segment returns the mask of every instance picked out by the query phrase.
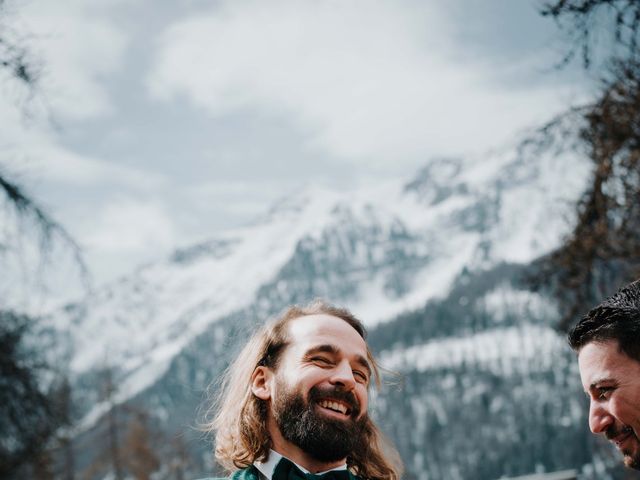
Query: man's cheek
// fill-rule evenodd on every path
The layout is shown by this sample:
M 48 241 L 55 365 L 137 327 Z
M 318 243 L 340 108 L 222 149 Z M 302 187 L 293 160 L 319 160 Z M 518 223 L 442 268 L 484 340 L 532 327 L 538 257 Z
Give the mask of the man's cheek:
M 638 394 L 637 401 L 629 401 L 626 398 L 617 405 L 616 406 L 614 414 L 618 418 L 626 420 L 625 423 L 633 429 L 636 435 L 640 440 L 640 391 Z M 618 415 L 624 414 L 622 418 Z
M 639 439 L 640 439 L 640 417 L 637 415 L 636 414 L 635 421 L 630 425 L 634 432 L 636 437 Z

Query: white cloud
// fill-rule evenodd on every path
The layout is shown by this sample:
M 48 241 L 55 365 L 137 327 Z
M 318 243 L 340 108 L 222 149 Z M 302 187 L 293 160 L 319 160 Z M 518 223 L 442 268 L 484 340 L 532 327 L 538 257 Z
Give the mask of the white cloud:
M 0 161 L 3 168 L 15 175 L 29 179 L 29 183 L 50 182 L 58 184 L 89 187 L 99 185 L 106 185 L 126 187 L 139 191 L 150 191 L 163 187 L 167 182 L 167 177 L 152 170 L 143 170 L 75 152 L 60 144 L 58 137 L 42 125 L 33 125 L 29 128 L 23 128 L 19 112 L 5 104 L 0 104 L 0 121 L 5 128 L 0 133 Z
M 499 89 L 490 84 L 495 75 L 486 64 L 455 63 L 456 57 L 446 19 L 431 2 L 428 6 L 413 1 L 351 2 L 283 0 L 270 2 L 228 0 L 208 14 L 179 21 L 166 31 L 160 43 L 156 64 L 148 80 L 153 95 L 164 100 L 181 94 L 219 116 L 243 109 L 261 109 L 273 115 L 289 114 L 295 117 L 305 131 L 312 132 L 311 141 L 339 157 L 369 162 L 412 162 L 425 156 L 452 151 L 481 150 L 494 146 L 534 119 L 545 119 L 553 108 L 557 93 L 541 89 Z
M 54 115 L 77 120 L 84 119 L 109 112 L 111 103 L 107 92 L 99 79 L 119 68 L 126 46 L 126 38 L 123 32 L 110 21 L 102 8 L 107 6 L 99 3 L 74 0 L 69 0 L 62 2 L 50 2 L 42 0 L 33 0 L 23 5 L 15 5 L 14 10 L 19 13 L 16 19 L 21 21 L 17 28 L 24 36 L 24 44 L 30 51 L 33 56 L 41 61 L 43 66 L 43 77 L 39 86 L 41 93 L 53 111 Z
M 76 236 L 83 247 L 91 266 L 92 273 L 101 283 L 113 280 L 124 272 L 130 271 L 136 266 L 162 258 L 176 245 L 184 242 L 171 214 L 161 201 L 154 199 L 139 199 L 128 196 L 119 196 L 109 202 L 96 213 L 91 206 L 78 224 Z
M 171 216 L 160 202 L 153 200 L 138 200 L 128 197 L 120 197 L 107 204 L 99 214 L 87 222 L 84 228 L 85 232 L 80 234 L 80 241 L 91 251 L 99 250 L 105 253 L 111 253 L 116 252 L 124 254 L 136 253 L 139 258 L 147 257 L 153 251 L 156 255 L 167 250 L 176 243 L 177 233 Z
M 75 152 L 62 143 L 63 137 L 45 121 L 41 119 L 29 122 L 20 108 L 20 104 L 11 97 L 0 97 L 0 166 L 18 180 L 26 178 L 29 184 L 38 184 L 43 181 L 54 184 L 90 187 L 100 185 L 125 187 L 139 191 L 148 191 L 162 188 L 167 182 L 167 176 L 151 169 L 143 169 L 120 164 L 87 154 Z M 16 84 L 7 83 L 10 88 Z
M 155 190 L 165 184 L 167 180 L 165 176 L 150 170 L 143 170 L 118 164 L 111 162 L 78 154 L 43 139 L 43 143 L 22 148 L 20 156 L 23 171 L 32 171 L 30 177 L 41 177 L 45 179 L 63 184 L 68 184 L 86 186 L 110 184 L 129 187 L 136 190 L 143 191 Z
M 275 199 L 285 195 L 292 187 L 284 182 L 268 182 L 257 180 L 253 182 L 245 181 L 213 181 L 197 184 L 186 188 L 185 192 L 188 202 L 202 211 L 211 210 L 222 210 L 228 215 L 240 215 L 244 218 L 249 217 L 265 210 Z

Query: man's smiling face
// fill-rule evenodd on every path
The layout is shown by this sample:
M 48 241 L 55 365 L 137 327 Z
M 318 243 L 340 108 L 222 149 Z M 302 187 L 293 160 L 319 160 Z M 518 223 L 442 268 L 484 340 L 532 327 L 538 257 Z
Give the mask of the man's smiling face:
M 585 345 L 579 352 L 578 361 L 583 387 L 590 399 L 589 424 L 591 431 L 595 434 L 604 434 L 624 454 L 624 461 L 627 466 L 636 469 L 640 469 L 640 363 L 619 350 L 617 340 L 600 342 L 592 342 Z
M 371 368 L 365 341 L 351 326 L 342 319 L 328 315 L 309 315 L 292 320 L 288 326 L 288 344 L 281 355 L 271 387 L 271 412 L 284 438 L 317 458 L 327 461 L 336 461 L 345 458 L 353 448 L 365 425 L 368 402 L 368 390 L 371 374 Z
M 294 386 L 307 397 L 314 386 L 323 391 L 337 389 L 353 399 L 357 405 L 350 405 L 339 395 L 335 397 L 327 396 L 326 400 L 334 400 L 341 407 L 347 407 L 350 411 L 355 406 L 362 415 L 367 409 L 369 381 L 371 374 L 365 340 L 344 320 L 328 315 L 311 315 L 292 320 L 289 325 L 289 343 L 282 355 L 277 371 L 278 375 L 290 386 Z M 352 415 L 345 415 L 344 408 L 339 408 L 340 412 L 324 401 L 320 410 L 329 417 L 343 419 Z

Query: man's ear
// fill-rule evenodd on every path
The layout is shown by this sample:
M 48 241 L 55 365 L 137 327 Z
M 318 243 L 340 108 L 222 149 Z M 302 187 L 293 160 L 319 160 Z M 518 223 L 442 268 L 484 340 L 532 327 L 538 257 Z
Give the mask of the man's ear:
M 272 370 L 265 366 L 257 366 L 254 371 L 251 378 L 251 389 L 254 395 L 260 399 L 265 400 L 271 400 L 271 390 L 273 379 L 273 374 Z

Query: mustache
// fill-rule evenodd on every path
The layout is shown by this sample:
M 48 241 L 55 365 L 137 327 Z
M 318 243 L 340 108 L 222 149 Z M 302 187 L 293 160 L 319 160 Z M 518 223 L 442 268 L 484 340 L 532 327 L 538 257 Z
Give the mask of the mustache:
M 351 416 L 356 417 L 360 414 L 360 405 L 354 394 L 350 391 L 345 391 L 341 386 L 331 387 L 327 387 L 313 386 L 309 392 L 309 401 L 317 402 L 326 399 L 332 399 L 341 401 L 348 405 L 351 411 Z
M 605 435 L 608 440 L 612 440 L 622 435 L 635 434 L 633 430 L 630 426 L 625 425 L 618 429 L 614 424 L 605 431 Z

